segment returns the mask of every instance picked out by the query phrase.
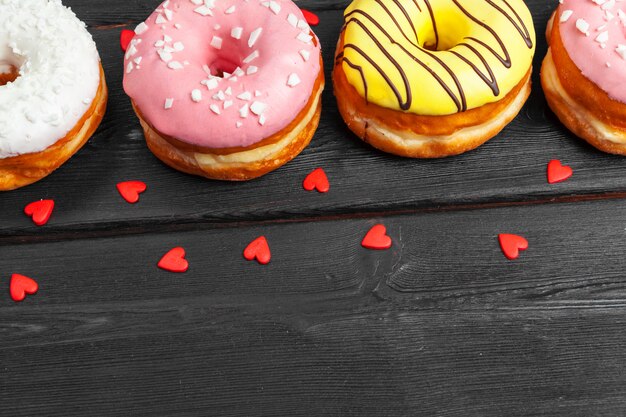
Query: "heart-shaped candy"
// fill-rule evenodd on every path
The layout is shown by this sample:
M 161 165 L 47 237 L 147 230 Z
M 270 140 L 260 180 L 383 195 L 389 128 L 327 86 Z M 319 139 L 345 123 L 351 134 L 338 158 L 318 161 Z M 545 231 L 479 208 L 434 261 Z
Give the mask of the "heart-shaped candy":
M 11 278 L 10 285 L 10 294 L 13 300 L 17 302 L 23 301 L 26 297 L 26 294 L 31 295 L 35 294 L 38 290 L 38 283 L 34 280 L 28 277 L 18 274 L 13 274 Z
M 301 9 L 302 12 L 308 24 L 312 26 L 316 26 L 318 25 L 320 21 L 319 17 L 315 14 L 307 10 L 303 9 Z
M 120 43 L 121 49 L 125 52 L 127 49 L 130 42 L 133 38 L 135 36 L 135 32 L 131 30 L 125 29 L 121 31 L 120 38 Z
M 117 189 L 121 196 L 129 203 L 133 204 L 139 202 L 139 194 L 143 193 L 147 188 L 146 184 L 140 181 L 128 181 L 126 182 L 122 182 L 117 184 Z
M 316 189 L 319 193 L 326 193 L 330 190 L 330 185 L 327 176 L 325 172 L 322 168 L 317 168 L 308 175 L 303 182 L 303 188 L 308 191 L 312 191 Z
M 261 236 L 250 243 L 245 249 L 243 253 L 245 260 L 251 261 L 256 259 L 259 264 L 265 265 L 269 263 L 271 259 L 271 252 L 267 241 L 265 237 Z
M 573 171 L 571 167 L 562 165 L 560 160 L 551 160 L 548 165 L 547 170 L 547 178 L 549 183 L 552 184 L 562 182 L 568 179 L 573 175 Z
M 514 260 L 518 258 L 520 250 L 526 250 L 528 247 L 528 241 L 523 237 L 517 235 L 511 234 L 500 234 L 498 237 L 500 246 L 503 253 L 509 260 Z
M 178 273 L 182 273 L 188 271 L 189 264 L 185 257 L 186 254 L 184 248 L 180 247 L 177 247 L 172 249 L 163 256 L 159 262 L 158 267 L 169 272 Z
M 55 204 L 53 200 L 39 200 L 41 201 L 36 201 L 29 204 L 25 207 L 24 211 L 27 216 L 31 217 L 33 222 L 38 226 L 42 226 L 47 223 L 53 211 Z
M 377 250 L 385 250 L 391 248 L 392 244 L 392 240 L 386 233 L 386 227 L 381 224 L 377 224 L 371 228 L 362 241 L 362 246 L 368 249 Z

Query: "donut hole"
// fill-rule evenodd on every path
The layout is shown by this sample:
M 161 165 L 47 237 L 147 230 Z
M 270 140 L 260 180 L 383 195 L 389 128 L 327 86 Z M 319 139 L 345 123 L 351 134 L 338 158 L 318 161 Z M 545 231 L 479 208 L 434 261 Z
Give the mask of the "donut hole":
M 15 65 L 0 62 L 0 86 L 3 86 L 7 84 L 15 81 L 19 76 L 19 71 L 18 67 L 14 66 Z
M 211 75 L 218 77 L 223 78 L 225 73 L 231 74 L 241 65 L 233 60 L 222 58 L 218 58 L 209 65 Z
M 455 10 L 452 12 L 446 9 L 446 13 L 439 14 L 436 23 L 436 28 L 429 22 L 423 26 L 420 38 L 421 46 L 425 49 L 432 51 L 448 51 L 454 48 L 461 43 L 465 41 L 467 37 L 471 32 L 473 22 L 469 21 L 467 17 Z

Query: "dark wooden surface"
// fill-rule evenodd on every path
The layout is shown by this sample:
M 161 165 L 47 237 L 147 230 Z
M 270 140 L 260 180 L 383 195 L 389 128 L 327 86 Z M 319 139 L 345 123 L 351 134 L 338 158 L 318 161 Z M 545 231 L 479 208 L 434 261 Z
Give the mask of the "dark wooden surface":
M 523 112 L 502 134 L 474 152 L 447 160 L 415 161 L 388 156 L 367 147 L 350 134 L 341 121 L 328 82 L 321 125 L 309 149 L 285 167 L 261 179 L 242 184 L 212 182 L 181 174 L 160 164 L 145 147 L 140 129 L 121 87 L 122 55 L 118 43 L 120 29 L 133 27 L 159 4 L 154 0 L 65 0 L 88 25 L 99 47 L 111 92 L 107 117 L 88 145 L 59 171 L 36 185 L 0 196 L 0 308 L 0 416 L 161 415 L 202 416 L 626 416 L 626 260 L 626 159 L 599 153 L 568 133 L 548 110 L 535 72 L 535 89 Z M 299 1 L 320 16 L 322 23 L 315 29 L 324 47 L 327 76 L 346 1 Z M 395 243 L 390 251 L 374 252 L 360 248 L 361 236 L 376 222 L 385 222 Z M 58 205 L 48 226 L 38 229 L 21 213 L 25 204 L 41 198 L 54 198 Z M 159 257 L 172 246 L 185 246 L 191 266 L 187 274 L 173 275 L 155 268 Z M 38 279 L 40 292 L 17 305 L 8 296 L 9 276 L 16 272 Z M 268 267 L 244 261 L 240 254 L 247 243 L 262 234 L 268 237 L 274 258 Z M 504 259 L 497 245 L 497 233 L 519 233 L 528 239 L 531 247 L 515 262 Z M 546 49 L 543 30 L 556 1 L 529 0 L 538 33 L 537 70 Z M 137 206 L 123 203 L 115 188 L 117 181 L 143 179 L 149 188 Z M 330 194 L 305 193 L 300 186 L 305 175 L 321 165 L 332 181 Z M 563 184 L 547 185 L 545 178 L 546 163 L 556 157 L 575 168 L 575 176 Z

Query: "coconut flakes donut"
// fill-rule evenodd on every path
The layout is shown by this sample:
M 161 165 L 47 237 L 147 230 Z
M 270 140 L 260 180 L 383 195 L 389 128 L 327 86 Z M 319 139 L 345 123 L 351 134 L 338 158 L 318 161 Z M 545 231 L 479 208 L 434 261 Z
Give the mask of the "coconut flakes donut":
M 519 113 L 530 92 L 530 77 L 535 47 L 535 35 L 531 14 L 523 0 L 354 0 L 345 12 L 344 22 L 337 49 L 333 78 L 339 109 L 349 128 L 360 138 L 383 151 L 407 157 L 432 158 L 459 154 L 475 148 L 494 136 Z
M 149 18 L 135 29 L 136 35 L 130 43 L 125 58 L 124 89 L 131 99 L 144 131 L 148 147 L 163 162 L 181 171 L 214 179 L 231 180 L 249 180 L 276 169 L 298 155 L 309 143 L 318 125 L 321 109 L 320 98 L 324 83 L 319 41 L 310 29 L 298 7 L 291 0 L 168 0 L 161 4 Z
M 626 155 L 626 2 L 611 0 L 599 1 L 563 0 L 556 11 L 548 26 L 547 34 L 550 47 L 542 67 L 541 80 L 550 107 L 562 122 L 574 133 L 602 151 L 617 154 Z
M 30 184 L 50 174 L 82 147 L 98 126 L 104 114 L 107 100 L 107 90 L 98 52 L 91 36 L 81 21 L 57 0 L 0 0 L 0 191 L 11 190 Z

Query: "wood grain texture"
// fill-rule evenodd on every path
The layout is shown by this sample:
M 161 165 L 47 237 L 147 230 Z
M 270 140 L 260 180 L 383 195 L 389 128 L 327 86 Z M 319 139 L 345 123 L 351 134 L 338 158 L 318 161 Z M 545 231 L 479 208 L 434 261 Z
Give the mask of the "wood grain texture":
M 502 134 L 477 150 L 456 158 L 431 161 L 416 161 L 386 155 L 368 147 L 350 133 L 340 118 L 330 84 L 324 93 L 321 125 L 311 144 L 301 156 L 283 168 L 259 180 L 241 184 L 222 183 L 184 175 L 161 164 L 146 148 L 139 124 L 122 89 L 122 54 L 118 46 L 120 27 L 92 30 L 102 56 L 111 92 L 108 112 L 99 131 L 79 154 L 46 180 L 25 189 L 3 194 L 0 200 L 0 237 L 98 228 L 104 230 L 141 225 L 270 220 L 453 207 L 469 205 L 527 201 L 622 192 L 626 189 L 625 162 L 623 158 L 600 153 L 568 133 L 548 110 L 538 80 L 538 68 L 547 48 L 542 33 L 549 15 L 557 2 L 527 1 L 533 12 L 538 34 L 533 93 L 522 113 Z M 114 25 L 146 17 L 159 2 L 155 1 L 93 1 L 73 0 L 68 2 L 88 24 Z M 328 78 L 335 45 L 342 21 L 341 10 L 320 10 L 321 24 L 315 29 L 321 39 Z M 25 204 L 41 198 L 54 198 L 58 208 L 46 230 L 37 229 L 20 213 Z M 114 187 L 118 181 L 143 179 L 150 187 L 139 205 L 131 207 L 123 203 Z M 323 196 L 302 191 L 301 182 L 310 171 L 321 166 L 326 170 L 331 182 L 331 192 Z M 545 179 L 546 163 L 556 157 L 575 168 L 575 175 L 570 181 L 550 186 Z M 345 2 L 319 2 L 319 8 L 344 6 Z M 318 3 L 304 2 L 312 8 Z
M 139 416 L 448 416 L 626 416 L 626 280 L 623 255 L 626 250 L 625 159 L 599 153 L 568 133 L 548 110 L 535 73 L 535 90 L 521 115 L 497 138 L 476 151 L 457 158 L 435 161 L 413 161 L 392 157 L 366 147 L 342 125 L 330 86 L 326 91 L 321 126 L 309 149 L 286 167 L 259 180 L 243 184 L 212 182 L 178 173 L 162 165 L 148 151 L 121 85 L 122 71 L 119 31 L 144 19 L 160 2 L 153 0 L 65 0 L 90 27 L 102 56 L 111 94 L 107 116 L 97 134 L 78 155 L 42 183 L 0 196 L 0 385 L 0 416 L 45 416 L 128 415 Z M 345 0 L 302 0 L 298 4 L 316 11 L 323 23 L 315 29 L 323 43 L 328 76 Z M 48 226 L 37 229 L 21 212 L 27 203 L 43 198 L 55 198 L 56 209 Z M 191 267 L 186 274 L 170 274 L 155 267 L 161 255 L 178 244 L 186 248 Z M 375 222 L 384 222 L 395 244 L 390 251 L 367 251 L 358 243 Z M 37 278 L 40 292 L 16 305 L 7 291 L 12 272 Z M 268 237 L 273 257 L 267 267 L 243 260 L 242 251 L 248 242 L 262 234 Z M 507 261 L 498 248 L 497 233 L 516 233 L 528 238 L 530 246 L 516 261 Z M 547 48 L 541 32 L 556 1 L 529 0 L 539 35 L 536 69 Z M 118 181 L 143 179 L 149 187 L 138 205 L 125 204 L 114 187 Z M 321 165 L 331 180 L 330 194 L 305 193 L 300 186 L 306 174 Z M 545 182 L 546 163 L 556 157 L 575 168 L 574 178 L 552 187 Z
M 0 296 L 0 401 L 7 416 L 82 415 L 359 416 L 618 416 L 626 414 L 626 349 L 626 279 L 623 274 L 626 210 L 620 202 L 608 201 L 389 217 L 381 219 L 285 224 L 20 245 L 3 247 L 0 269 L 3 278 L 16 271 L 39 279 L 40 292 L 18 305 Z M 391 250 L 380 252 L 361 249 L 359 240 L 375 221 L 384 221 L 395 243 Z M 160 255 L 176 244 L 186 247 L 191 267 L 187 274 L 170 274 L 155 268 Z M 268 238 L 273 252 L 272 264 L 264 267 L 243 260 L 241 253 L 246 243 L 262 233 Z M 497 247 L 498 232 L 522 233 L 531 247 L 515 262 L 507 261 Z M 580 225 L 580 219 L 594 219 L 593 226 Z

